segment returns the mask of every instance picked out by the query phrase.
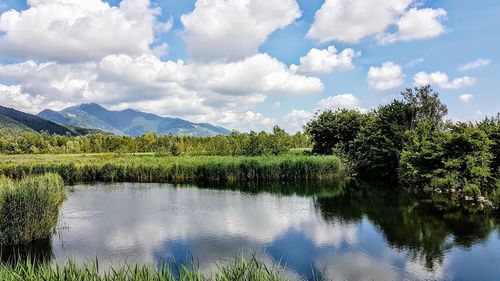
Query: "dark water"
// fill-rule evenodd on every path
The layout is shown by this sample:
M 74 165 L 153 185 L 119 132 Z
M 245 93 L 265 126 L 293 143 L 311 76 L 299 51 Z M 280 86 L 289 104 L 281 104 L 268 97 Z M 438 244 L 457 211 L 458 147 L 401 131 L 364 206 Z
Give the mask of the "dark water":
M 102 184 L 73 186 L 62 209 L 58 229 L 51 239 L 18 249 L 36 258 L 62 264 L 71 258 L 83 263 L 98 258 L 100 266 L 139 262 L 157 265 L 174 261 L 194 265 L 206 273 L 241 254 L 257 256 L 268 263 L 277 262 L 285 266 L 290 277 L 310 279 L 320 276 L 332 280 L 500 280 L 500 241 L 499 220 L 488 216 L 465 216 L 459 213 L 442 214 L 429 207 L 426 202 L 416 202 L 407 195 L 378 187 L 341 185 L 337 186 L 269 186 L 256 192 L 256 187 L 247 187 L 245 191 L 226 190 L 189 187 L 176 187 L 166 184 Z M 11 258 L 12 249 L 3 248 L 2 259 Z

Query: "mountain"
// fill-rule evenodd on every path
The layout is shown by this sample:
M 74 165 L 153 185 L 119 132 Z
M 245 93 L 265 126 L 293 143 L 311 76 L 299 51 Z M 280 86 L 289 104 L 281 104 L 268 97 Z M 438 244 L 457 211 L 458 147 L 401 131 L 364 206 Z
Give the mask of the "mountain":
M 92 130 L 70 126 L 66 126 L 38 117 L 38 116 L 26 113 L 10 108 L 0 106 L 0 134 L 17 134 L 27 132 L 40 132 L 44 131 L 50 134 L 65 135 L 82 135 L 95 132 L 95 130 Z
M 110 111 L 98 104 L 92 103 L 85 103 L 79 105 L 67 108 L 61 111 L 55 111 L 46 109 L 39 113 L 38 116 L 62 125 L 72 125 L 87 128 L 96 129 L 121 135 L 138 136 L 150 132 L 154 132 L 160 135 L 170 134 L 175 135 L 187 135 L 203 137 L 217 135 L 221 134 L 225 135 L 231 133 L 227 129 L 206 123 L 195 123 L 185 120 L 179 118 L 163 117 L 153 114 L 130 109 L 126 109 L 121 111 Z

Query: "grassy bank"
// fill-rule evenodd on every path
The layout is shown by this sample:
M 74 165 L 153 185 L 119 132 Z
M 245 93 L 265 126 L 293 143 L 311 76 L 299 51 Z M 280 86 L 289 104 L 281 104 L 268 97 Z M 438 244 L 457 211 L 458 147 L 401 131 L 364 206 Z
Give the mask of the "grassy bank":
M 346 169 L 340 158 L 333 156 L 310 156 L 298 155 L 262 156 L 251 157 L 237 156 L 157 156 L 149 154 L 83 154 L 67 155 L 18 155 L 0 156 L 0 173 L 11 178 L 22 178 L 28 175 L 43 174 L 48 172 L 60 174 L 66 182 L 199 182 L 222 181 L 280 181 L 329 180 L 338 179 L 346 176 Z
M 55 174 L 46 174 L 41 176 L 25 178 L 19 181 L 15 181 L 5 178 L 0 178 L 0 245 L 20 244 L 50 236 L 57 222 L 59 208 L 65 198 L 65 193 L 64 184 L 62 178 Z
M 263 281 L 282 280 L 287 280 L 283 276 L 280 270 L 274 267 L 269 267 L 254 258 L 248 260 L 239 259 L 227 266 L 220 266 L 215 272 L 210 275 L 203 275 L 196 270 L 185 267 L 178 267 L 160 266 L 157 270 L 147 266 L 131 266 L 118 269 L 110 269 L 104 273 L 100 272 L 97 264 L 89 265 L 80 267 L 70 262 L 64 266 L 34 265 L 28 260 L 13 266 L 5 265 L 0 265 L 0 280 L 9 281 L 54 281 L 77 280 L 108 281 L 124 281 L 128 280 L 141 281 L 158 281 L 181 280 L 186 281 L 197 280 L 201 281 L 210 280 L 218 281 L 241 280 L 259 280 Z

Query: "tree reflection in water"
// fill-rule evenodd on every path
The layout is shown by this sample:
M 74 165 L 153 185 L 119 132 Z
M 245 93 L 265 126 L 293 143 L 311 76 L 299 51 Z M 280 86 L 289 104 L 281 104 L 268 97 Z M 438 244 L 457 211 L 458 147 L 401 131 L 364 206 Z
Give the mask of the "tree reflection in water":
M 366 216 L 382 233 L 389 246 L 397 249 L 407 251 L 410 255 L 410 259 L 424 261 L 427 268 L 432 270 L 436 262 L 442 265 L 445 252 L 455 247 L 468 248 L 486 240 L 492 231 L 498 227 L 498 219 L 491 215 L 483 214 L 468 214 L 457 211 L 447 212 L 437 210 L 430 200 L 419 199 L 415 196 L 403 191 L 397 191 L 393 188 L 363 184 L 347 184 L 335 196 L 315 196 L 315 205 L 326 220 L 338 220 L 346 222 L 359 222 Z

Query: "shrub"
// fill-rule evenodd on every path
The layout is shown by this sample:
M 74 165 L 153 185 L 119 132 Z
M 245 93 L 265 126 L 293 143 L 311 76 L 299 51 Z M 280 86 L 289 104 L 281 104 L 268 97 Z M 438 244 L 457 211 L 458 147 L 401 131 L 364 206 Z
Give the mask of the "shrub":
M 477 185 L 473 184 L 467 184 L 462 190 L 462 192 L 464 195 L 476 198 L 480 196 L 481 195 L 481 191 L 479 187 Z

